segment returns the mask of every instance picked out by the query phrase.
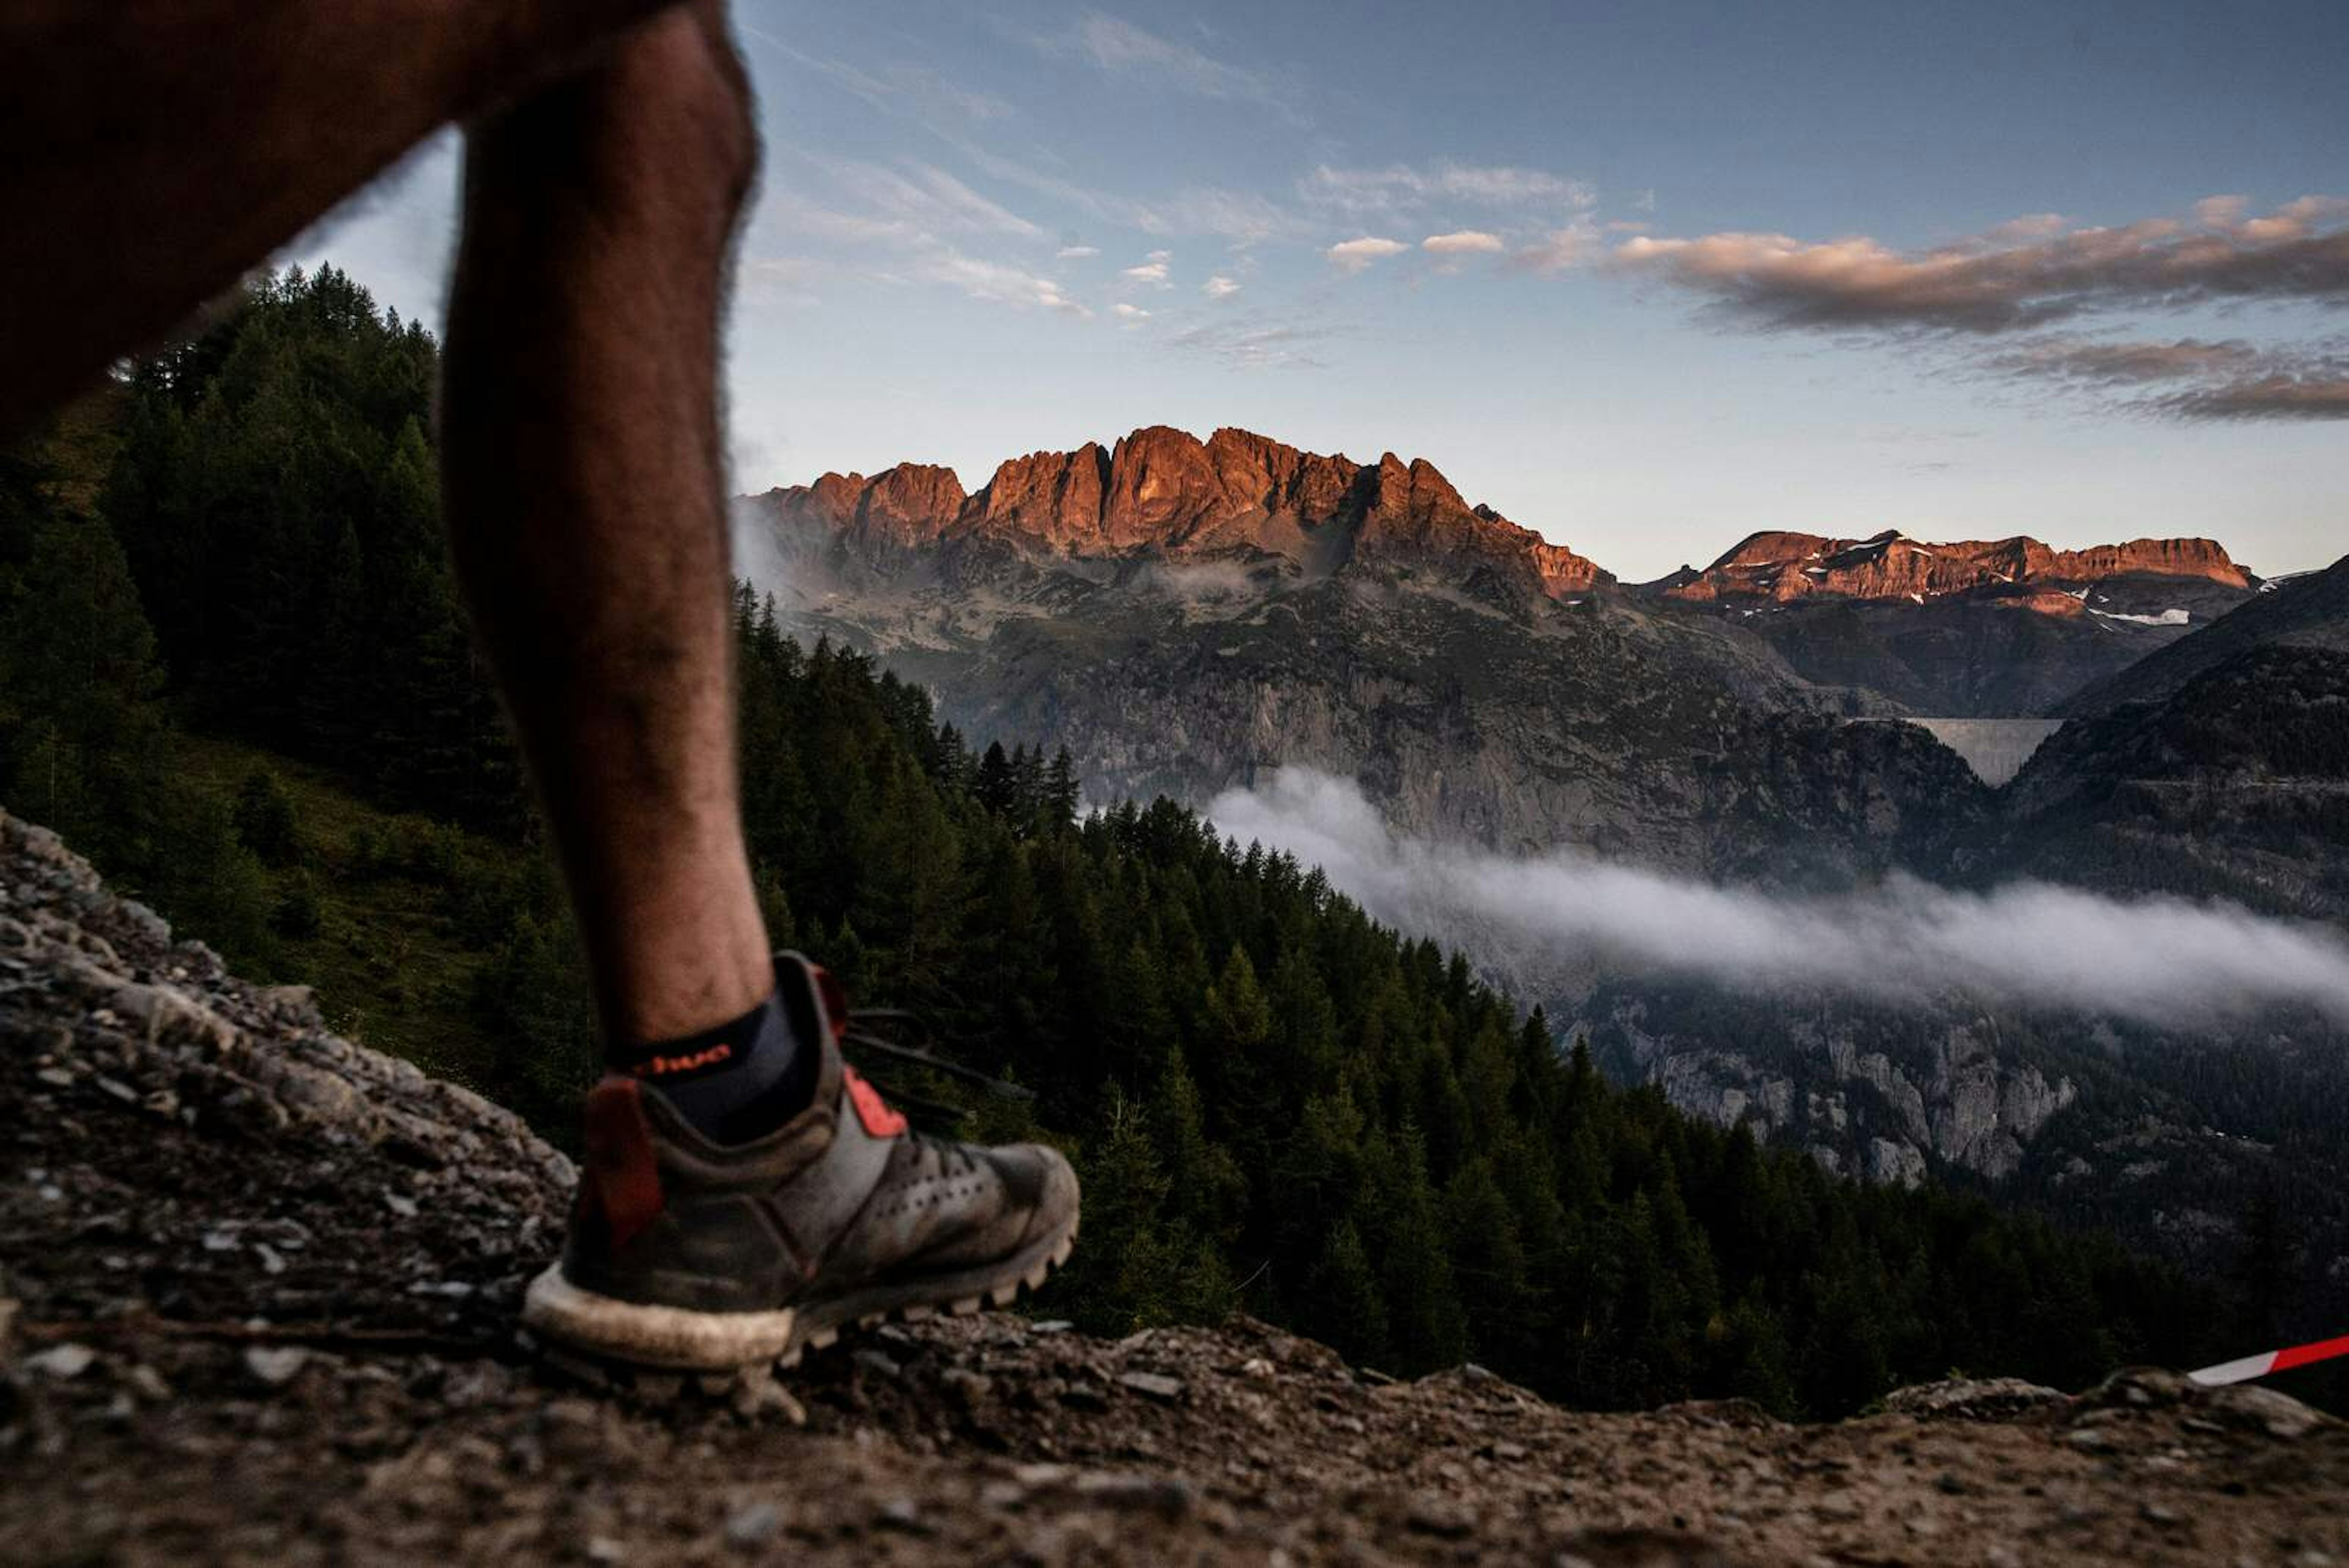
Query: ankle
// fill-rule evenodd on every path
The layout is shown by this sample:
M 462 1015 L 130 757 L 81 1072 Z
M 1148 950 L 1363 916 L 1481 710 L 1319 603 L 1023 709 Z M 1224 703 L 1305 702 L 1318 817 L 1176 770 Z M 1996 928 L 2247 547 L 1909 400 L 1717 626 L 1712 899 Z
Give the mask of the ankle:
M 611 1070 L 641 1079 L 707 1137 L 724 1145 L 749 1141 L 780 1127 L 811 1103 L 821 1059 L 818 1043 L 802 1038 L 778 990 L 740 1017 L 692 1035 L 611 1050 L 606 1056 Z

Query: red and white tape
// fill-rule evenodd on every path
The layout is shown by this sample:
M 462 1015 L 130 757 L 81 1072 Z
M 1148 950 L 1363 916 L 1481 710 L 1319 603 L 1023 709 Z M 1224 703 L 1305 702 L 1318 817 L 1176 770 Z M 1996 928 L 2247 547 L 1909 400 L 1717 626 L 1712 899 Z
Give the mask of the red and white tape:
M 2234 1384 L 2349 1355 L 2349 1335 L 2221 1363 L 2189 1374 L 2193 1382 L 2207 1386 Z

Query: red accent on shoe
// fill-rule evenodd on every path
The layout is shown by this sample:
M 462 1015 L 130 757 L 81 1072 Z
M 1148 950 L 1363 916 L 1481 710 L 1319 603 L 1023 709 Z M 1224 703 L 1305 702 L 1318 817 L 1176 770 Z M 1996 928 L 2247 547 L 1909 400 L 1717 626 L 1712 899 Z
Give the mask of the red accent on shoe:
M 849 1020 L 849 1003 L 844 989 L 837 978 L 822 965 L 809 964 L 816 984 L 836 1043 L 845 1038 Z
M 585 1110 L 584 1171 L 581 1189 L 583 1206 L 605 1222 L 613 1249 L 622 1248 L 663 1210 L 665 1200 L 651 1131 L 642 1106 L 640 1084 L 634 1078 L 613 1075 L 605 1078 L 587 1095 Z
M 894 1137 L 906 1131 L 909 1124 L 904 1115 L 887 1105 L 877 1091 L 852 1068 L 843 1067 L 844 1084 L 859 1120 L 867 1134 L 876 1138 Z

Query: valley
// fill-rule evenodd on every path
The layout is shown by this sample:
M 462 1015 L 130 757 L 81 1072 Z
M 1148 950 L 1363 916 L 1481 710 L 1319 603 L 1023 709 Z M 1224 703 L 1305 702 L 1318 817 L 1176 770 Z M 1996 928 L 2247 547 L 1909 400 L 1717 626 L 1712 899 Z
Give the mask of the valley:
M 1205 441 L 1157 429 L 1072 455 L 1017 459 L 970 496 L 895 470 L 742 500 L 737 523 L 788 628 L 874 650 L 973 739 L 1037 735 L 1067 748 L 1097 799 L 1164 792 L 1195 803 L 1267 788 L 1291 766 L 1353 781 L 1387 830 L 1432 854 L 1561 855 L 1764 894 L 1817 896 L 1909 877 L 1961 891 L 2048 880 L 2114 898 L 2209 899 L 2339 929 L 2349 909 L 2349 753 L 2344 753 L 2349 566 L 2269 583 L 2209 539 L 2148 540 L 2062 552 L 2025 538 L 1957 545 L 1756 534 L 1706 567 L 1634 586 L 1465 502 L 1424 462 L 1353 464 L 1225 430 Z M 1454 940 L 1624 1079 L 1658 1085 L 1682 1108 L 1807 1151 L 1827 1169 L 1901 1184 L 1950 1179 L 2111 1225 L 2199 1267 L 2233 1267 L 2251 1210 L 2289 1193 L 2302 1302 L 2349 1280 L 2349 1151 L 2326 1129 L 2349 1112 L 2348 1023 L 2321 1010 L 2262 1005 L 2163 1023 L 1930 981 L 1897 1002 L 1798 983 L 1666 976 L 1482 925 L 1457 907 L 1381 899 L 1338 877 L 1377 917 Z

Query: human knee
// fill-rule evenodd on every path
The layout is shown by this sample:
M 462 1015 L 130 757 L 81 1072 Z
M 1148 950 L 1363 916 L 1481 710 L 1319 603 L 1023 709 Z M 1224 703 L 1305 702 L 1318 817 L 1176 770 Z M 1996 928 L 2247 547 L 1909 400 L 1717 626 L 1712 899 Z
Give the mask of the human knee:
M 647 186 L 696 198 L 690 205 L 730 218 L 739 210 L 755 176 L 759 152 L 753 93 L 715 0 L 673 6 L 624 37 L 593 65 L 512 103 L 474 126 L 471 153 L 485 190 L 496 205 L 574 200 L 584 190 L 605 201 Z
M 671 173 L 710 180 L 736 205 L 745 198 L 758 171 L 759 143 L 754 91 L 726 23 L 723 5 L 713 0 L 699 0 L 672 11 L 646 31 L 643 68 L 634 85 L 641 106 L 672 127 L 682 165 Z

